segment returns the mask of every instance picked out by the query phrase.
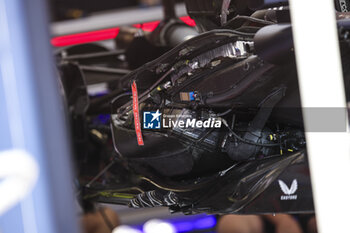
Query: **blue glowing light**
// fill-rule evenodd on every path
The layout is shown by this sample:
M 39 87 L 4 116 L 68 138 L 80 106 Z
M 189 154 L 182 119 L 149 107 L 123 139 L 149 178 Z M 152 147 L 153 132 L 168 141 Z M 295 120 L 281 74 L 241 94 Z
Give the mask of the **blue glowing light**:
M 208 216 L 203 218 L 202 218 L 195 221 L 194 224 L 196 230 L 200 230 L 204 229 L 213 228 L 216 224 L 216 218 L 213 216 Z
M 189 217 L 181 219 L 168 220 L 175 228 L 177 232 L 178 233 L 182 233 L 199 230 L 210 229 L 215 227 L 216 223 L 216 219 L 214 216 L 202 215 L 201 215 L 193 217 Z
M 96 125 L 102 125 L 100 124 L 107 125 L 109 123 L 110 119 L 110 114 L 100 114 L 93 119 L 93 124 Z

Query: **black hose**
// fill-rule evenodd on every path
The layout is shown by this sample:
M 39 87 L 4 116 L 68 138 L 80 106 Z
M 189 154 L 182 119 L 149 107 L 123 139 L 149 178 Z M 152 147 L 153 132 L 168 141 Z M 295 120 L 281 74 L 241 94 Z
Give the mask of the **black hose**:
M 112 108 L 114 103 L 119 99 L 123 97 L 132 95 L 132 93 L 131 92 L 128 92 L 120 94 L 114 98 L 110 101 L 111 105 L 111 108 Z M 113 114 L 113 109 L 111 109 L 111 111 Z

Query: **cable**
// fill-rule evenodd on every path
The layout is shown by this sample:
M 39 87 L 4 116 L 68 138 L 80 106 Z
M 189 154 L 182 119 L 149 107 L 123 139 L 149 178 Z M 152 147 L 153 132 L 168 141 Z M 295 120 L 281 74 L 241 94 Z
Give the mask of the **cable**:
M 112 107 L 113 107 L 113 104 L 119 99 L 123 97 L 132 95 L 132 93 L 131 92 L 127 92 L 125 93 L 119 94 L 119 95 L 113 98 L 110 102 Z
M 228 21 L 224 26 L 225 27 L 226 27 L 231 24 L 235 21 L 240 19 L 244 19 L 255 23 L 259 23 L 261 24 L 268 25 L 275 24 L 275 23 L 270 21 L 264 20 L 249 16 L 241 16 L 239 15 L 235 17 Z
M 239 140 L 245 143 L 254 145 L 258 146 L 267 147 L 276 147 L 281 145 L 278 143 L 269 144 L 265 143 L 257 143 L 244 138 L 243 138 L 233 131 L 228 125 L 225 119 L 221 119 L 222 123 L 229 129 L 230 133 L 232 133 L 233 136 Z
M 216 116 L 220 117 L 225 115 L 231 112 L 232 110 L 233 109 L 229 109 L 224 112 L 216 114 Z
M 112 232 L 114 228 L 115 228 L 108 217 L 105 212 L 105 208 L 101 208 L 99 211 L 99 212 L 101 215 L 105 223 Z
M 141 99 L 148 94 L 155 88 L 157 87 L 159 83 L 163 81 L 169 74 L 175 70 L 175 68 L 173 67 L 168 70 L 168 71 L 163 74 L 161 78 L 160 78 L 149 88 L 139 96 L 139 99 Z
M 172 67 L 159 78 L 153 85 L 141 94 L 138 96 L 139 102 L 140 103 L 142 103 L 147 98 L 147 94 L 148 94 L 161 82 L 172 72 L 175 70 L 173 67 Z M 129 111 L 132 106 L 132 103 L 131 105 L 129 100 L 127 103 L 122 106 L 121 107 L 122 110 L 124 107 L 124 111 L 121 113 L 122 115 L 126 112 Z
M 89 183 L 84 186 L 86 187 L 90 187 L 91 185 L 92 184 L 101 176 L 111 167 L 113 166 L 116 161 L 117 160 L 112 160 L 109 164 L 94 177 L 93 178 Z
M 230 29 L 231 31 L 238 35 L 250 37 L 255 35 L 257 33 L 251 33 L 243 32 L 236 30 Z

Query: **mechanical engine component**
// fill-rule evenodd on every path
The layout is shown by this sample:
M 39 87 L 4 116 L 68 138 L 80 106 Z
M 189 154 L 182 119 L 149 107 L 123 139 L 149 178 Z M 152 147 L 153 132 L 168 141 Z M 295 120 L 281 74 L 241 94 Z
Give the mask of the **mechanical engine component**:
M 309 212 L 313 210 L 311 189 L 305 149 L 306 145 L 301 111 L 296 69 L 294 59 L 292 34 L 288 8 L 285 1 L 228 1 L 222 0 L 204 1 L 186 1 L 189 14 L 196 22 L 199 33 L 174 20 L 173 1 L 166 1 L 165 18 L 155 31 L 147 35 L 138 30 L 126 30 L 122 36 L 126 38 L 121 51 L 97 51 L 96 46 L 86 45 L 61 51 L 58 60 L 72 121 L 75 143 L 76 158 L 79 169 L 78 177 L 82 201 L 95 201 L 127 205 L 134 208 L 166 206 L 173 212 L 180 211 L 187 214 L 206 213 L 231 213 L 248 214 Z M 350 25 L 347 14 L 338 12 L 339 39 L 341 48 L 347 99 L 349 100 Z M 107 86 L 107 93 L 89 94 L 89 85 L 98 83 L 97 79 L 101 79 Z M 286 184 L 297 183 L 298 189 L 292 194 L 284 193 L 278 180 Z M 88 48 L 83 55 L 70 54 Z M 142 55 L 141 51 L 152 51 Z M 137 140 L 142 137 L 142 144 Z

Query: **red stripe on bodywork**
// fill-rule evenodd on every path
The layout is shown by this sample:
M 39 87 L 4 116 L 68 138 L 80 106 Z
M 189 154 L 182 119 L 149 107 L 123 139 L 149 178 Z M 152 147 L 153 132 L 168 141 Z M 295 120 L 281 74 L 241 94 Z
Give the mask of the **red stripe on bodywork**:
M 55 37 L 51 39 L 51 44 L 56 47 L 60 47 L 81 44 L 88 43 L 105 40 L 108 40 L 116 38 L 119 32 L 119 27 L 114 27 L 116 28 L 112 28 L 94 31 L 74 34 Z M 152 22 L 148 22 L 140 24 L 135 24 L 134 27 L 140 28 L 146 31 L 153 31 L 158 25 L 160 21 L 154 21 Z M 181 20 L 190 26 L 196 26 L 195 22 L 189 16 L 180 17 Z

